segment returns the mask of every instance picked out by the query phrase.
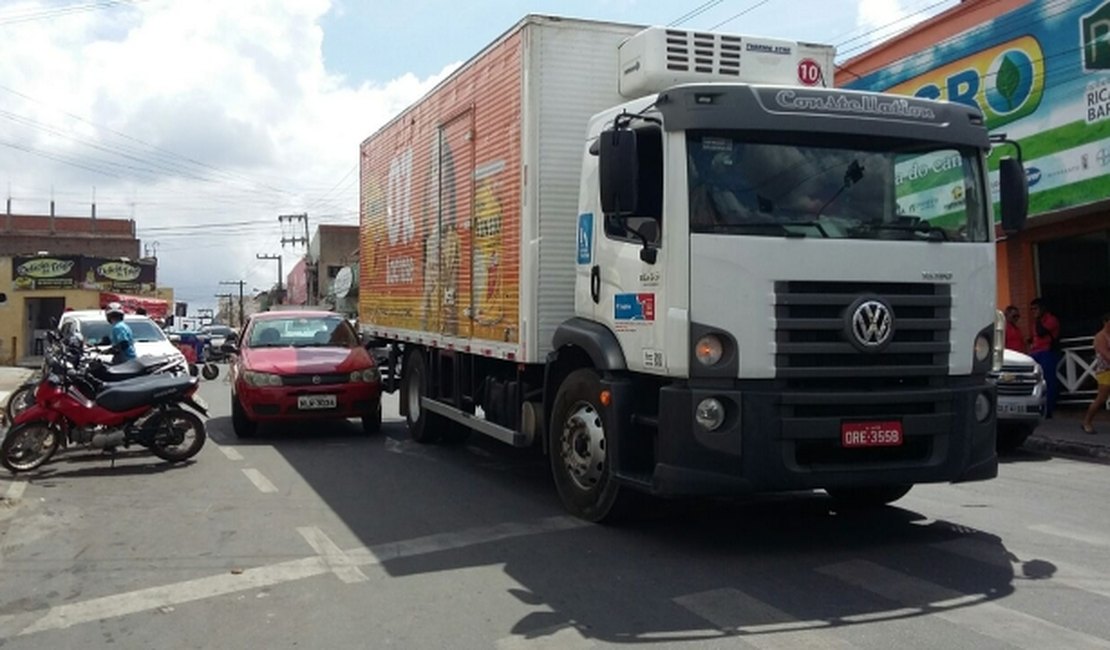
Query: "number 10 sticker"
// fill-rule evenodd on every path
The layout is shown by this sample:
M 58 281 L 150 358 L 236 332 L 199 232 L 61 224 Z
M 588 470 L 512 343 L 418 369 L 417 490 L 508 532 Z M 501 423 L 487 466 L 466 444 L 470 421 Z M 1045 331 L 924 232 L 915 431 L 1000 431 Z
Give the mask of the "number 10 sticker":
M 822 83 L 823 74 L 820 66 L 814 59 L 806 58 L 800 61 L 798 65 L 798 79 L 803 85 L 810 86 L 814 86 Z

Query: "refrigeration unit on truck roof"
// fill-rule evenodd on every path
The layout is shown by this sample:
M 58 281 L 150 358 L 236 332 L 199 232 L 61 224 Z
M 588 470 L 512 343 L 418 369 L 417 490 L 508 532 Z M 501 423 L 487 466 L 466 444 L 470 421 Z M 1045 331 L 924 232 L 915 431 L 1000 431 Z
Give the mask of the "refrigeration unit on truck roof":
M 717 82 L 813 86 L 823 87 L 832 85 L 835 47 L 787 40 L 652 27 L 638 33 L 622 43 L 618 49 L 619 73 L 619 91 L 622 96 L 632 99 L 659 92 L 677 84 Z

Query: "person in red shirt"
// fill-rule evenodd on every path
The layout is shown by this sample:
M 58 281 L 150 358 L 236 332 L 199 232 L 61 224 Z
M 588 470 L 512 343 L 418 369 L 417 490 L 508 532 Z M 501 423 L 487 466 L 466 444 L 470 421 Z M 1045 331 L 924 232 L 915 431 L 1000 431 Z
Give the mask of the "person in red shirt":
M 1024 337 L 1018 325 L 1020 317 L 1019 309 L 1015 305 L 1010 305 L 1005 308 L 1004 312 L 1006 321 L 1005 338 L 1005 348 L 1024 353 L 1027 349 Z
M 1059 360 L 1058 347 L 1059 349 L 1060 327 L 1058 319 L 1048 310 L 1043 299 L 1038 297 L 1030 303 L 1030 309 L 1032 320 L 1029 354 L 1041 367 L 1046 383 L 1047 390 L 1045 412 L 1046 419 L 1052 417 L 1057 395 L 1058 381 L 1056 370 Z

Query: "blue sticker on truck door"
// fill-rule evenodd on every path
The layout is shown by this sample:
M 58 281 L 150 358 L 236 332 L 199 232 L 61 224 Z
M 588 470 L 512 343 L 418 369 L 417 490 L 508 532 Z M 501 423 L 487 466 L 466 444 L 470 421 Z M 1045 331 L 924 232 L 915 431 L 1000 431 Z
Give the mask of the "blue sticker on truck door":
M 637 321 L 650 322 L 655 320 L 655 293 L 625 293 L 614 295 L 614 320 L 619 321 Z
M 592 259 L 593 213 L 584 213 L 579 215 L 578 222 L 577 249 L 577 264 L 589 264 Z

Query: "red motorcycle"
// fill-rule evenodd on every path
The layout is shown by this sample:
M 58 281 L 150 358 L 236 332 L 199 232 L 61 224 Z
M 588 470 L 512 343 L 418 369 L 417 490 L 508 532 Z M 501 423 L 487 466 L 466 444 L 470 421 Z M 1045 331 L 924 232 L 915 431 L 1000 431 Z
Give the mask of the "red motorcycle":
M 95 378 L 89 370 L 63 360 L 55 360 L 35 391 L 35 403 L 15 417 L 0 447 L 0 463 L 14 473 L 36 469 L 49 460 L 61 445 L 79 445 L 97 449 L 108 449 L 135 444 L 147 447 L 158 457 L 171 462 L 180 462 L 195 456 L 204 445 L 207 436 L 204 423 L 197 415 L 183 408 L 183 404 L 207 417 L 207 407 L 196 393 L 199 381 L 194 377 L 175 375 L 156 375 L 109 383 Z

